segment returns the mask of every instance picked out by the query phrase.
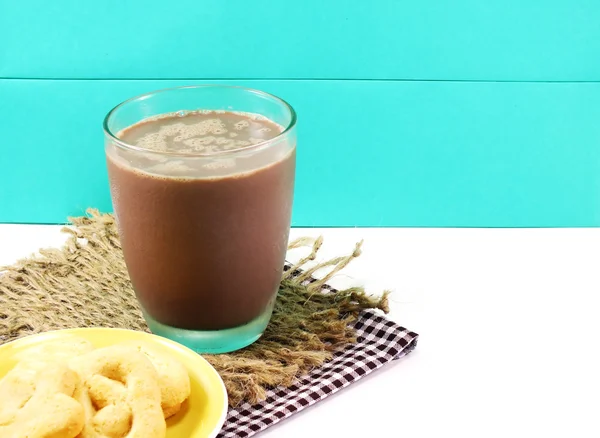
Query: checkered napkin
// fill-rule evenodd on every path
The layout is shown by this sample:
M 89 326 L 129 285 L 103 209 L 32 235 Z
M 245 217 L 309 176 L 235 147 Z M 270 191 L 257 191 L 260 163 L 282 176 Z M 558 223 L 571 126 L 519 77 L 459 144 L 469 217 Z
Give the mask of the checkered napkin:
M 230 410 L 218 438 L 242 438 L 249 437 L 312 405 L 376 370 L 388 362 L 401 358 L 410 352 L 416 346 L 418 335 L 371 311 L 363 311 L 354 326 L 358 338 L 358 342 L 335 354 L 332 360 L 315 370 L 292 386 L 287 388 L 280 388 L 268 391 L 266 400 L 254 406 L 246 403 Z

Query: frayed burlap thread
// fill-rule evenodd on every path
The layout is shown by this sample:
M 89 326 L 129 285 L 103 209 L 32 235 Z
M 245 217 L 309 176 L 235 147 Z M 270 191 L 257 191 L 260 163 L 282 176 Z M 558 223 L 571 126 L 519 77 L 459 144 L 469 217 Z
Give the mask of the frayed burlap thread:
M 128 277 L 113 216 L 91 209 L 86 216 L 71 219 L 72 225 L 63 229 L 71 235 L 62 249 L 42 249 L 39 254 L 0 269 L 0 344 L 29 335 L 51 330 L 81 327 L 109 327 L 148 331 Z M 292 385 L 296 379 L 331 359 L 334 352 L 356 341 L 352 324 L 363 309 L 379 309 L 388 313 L 387 291 L 380 297 L 368 296 L 361 287 L 338 291 L 329 288 L 326 282 L 360 254 L 361 242 L 357 244 L 353 253 L 301 270 L 307 263 L 316 259 L 317 253 L 323 242 L 322 238 L 302 238 L 290 243 L 290 249 L 310 247 L 310 253 L 284 272 L 272 319 L 262 338 L 254 344 L 235 353 L 204 356 L 217 370 L 224 380 L 232 407 L 243 401 L 254 403 L 263 400 L 269 388 Z M 319 280 L 312 278 L 315 272 L 329 267 L 329 272 Z

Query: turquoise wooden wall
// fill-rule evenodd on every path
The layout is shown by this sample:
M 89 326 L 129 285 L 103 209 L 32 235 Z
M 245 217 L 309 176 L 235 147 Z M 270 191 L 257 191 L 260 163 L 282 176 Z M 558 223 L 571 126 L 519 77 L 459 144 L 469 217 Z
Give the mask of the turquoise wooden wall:
M 0 222 L 59 223 L 91 206 L 111 210 L 103 156 L 102 118 L 112 106 L 124 99 L 140 93 L 169 86 L 204 83 L 240 84 L 275 93 L 289 101 L 299 112 L 298 178 L 293 223 L 297 226 L 600 226 L 600 2 L 589 0 L 487 0 L 445 0 L 418 2 L 404 0 L 279 2 L 275 1 L 208 0 L 152 1 L 0 0 Z

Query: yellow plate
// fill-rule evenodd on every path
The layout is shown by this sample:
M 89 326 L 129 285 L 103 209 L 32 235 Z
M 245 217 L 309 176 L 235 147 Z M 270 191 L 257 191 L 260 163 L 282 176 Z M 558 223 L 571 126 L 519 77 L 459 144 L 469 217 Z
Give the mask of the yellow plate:
M 0 346 L 0 380 L 16 363 L 15 354 L 28 348 L 48 342 L 75 336 L 86 338 L 98 348 L 107 346 L 124 341 L 136 340 L 152 343 L 155 347 L 165 349 L 173 356 L 186 366 L 189 374 L 191 383 L 191 394 L 186 404 L 179 413 L 167 420 L 167 438 L 215 438 L 223 426 L 227 410 L 228 403 L 226 390 L 223 382 L 216 370 L 203 358 L 191 350 L 177 343 L 161 337 L 142 332 L 121 329 L 99 328 L 72 329 L 52 331 L 22 338 Z

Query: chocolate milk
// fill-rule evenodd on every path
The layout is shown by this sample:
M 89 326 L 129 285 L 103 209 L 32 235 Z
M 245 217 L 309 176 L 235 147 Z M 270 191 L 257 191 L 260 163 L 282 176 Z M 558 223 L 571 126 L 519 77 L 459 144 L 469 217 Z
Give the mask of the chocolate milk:
M 225 329 L 242 325 L 261 315 L 274 299 L 280 282 L 290 226 L 295 170 L 295 139 L 280 135 L 282 128 L 266 118 L 253 114 L 218 111 L 198 111 L 167 114 L 142 121 L 121 131 L 117 137 L 139 150 L 117 147 L 107 148 L 107 161 L 111 193 L 125 259 L 133 286 L 144 310 L 154 319 L 169 326 L 197 330 Z

